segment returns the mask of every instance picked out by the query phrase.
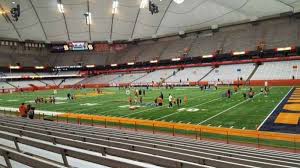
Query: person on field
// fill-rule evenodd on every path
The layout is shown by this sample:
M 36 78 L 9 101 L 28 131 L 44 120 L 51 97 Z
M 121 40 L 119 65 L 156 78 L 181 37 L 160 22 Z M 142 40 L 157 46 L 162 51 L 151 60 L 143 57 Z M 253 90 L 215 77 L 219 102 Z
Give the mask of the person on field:
M 177 97 L 176 102 L 178 109 L 180 107 L 181 103 L 181 98 L 179 97 Z
M 170 93 L 168 98 L 169 102 L 169 108 L 171 108 L 173 104 L 172 105 L 173 98 L 171 94 Z
M 164 96 L 162 92 L 160 94 L 160 98 L 164 99 Z
M 129 95 L 128 100 L 129 104 L 132 105 L 132 97 L 130 96 Z
M 254 93 L 251 89 L 251 91 L 249 91 L 248 95 L 251 100 L 254 96 Z
M 247 95 L 244 91 L 243 93 L 243 97 L 245 101 L 247 99 Z
M 27 116 L 27 112 L 26 114 L 27 108 L 25 104 L 26 103 L 22 103 L 19 107 L 19 112 L 21 117 L 26 118 Z
M 157 100 L 158 106 L 162 106 L 163 104 L 163 99 L 160 97 L 158 97 Z
M 35 112 L 35 107 L 31 107 L 29 111 L 28 112 L 28 116 L 30 119 L 34 119 L 34 112 L 35 114 L 34 110 Z
M 184 96 L 184 104 L 186 105 L 188 101 L 188 97 L 186 96 Z
M 230 98 L 231 98 L 231 90 L 229 88 L 227 91 L 227 97 Z

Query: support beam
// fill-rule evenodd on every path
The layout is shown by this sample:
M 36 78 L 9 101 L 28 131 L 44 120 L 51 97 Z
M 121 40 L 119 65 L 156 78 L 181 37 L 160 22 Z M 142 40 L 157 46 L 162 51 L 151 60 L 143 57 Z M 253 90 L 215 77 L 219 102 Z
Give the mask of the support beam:
M 110 36 L 110 41 L 112 41 L 112 37 L 113 29 L 114 18 L 115 14 L 113 12 L 111 22 Z
M 29 0 L 29 1 L 36 16 L 39 22 L 44 35 L 46 42 L 48 39 L 48 37 L 47 36 L 43 25 L 37 12 L 35 7 L 34 6 L 32 2 L 32 0 Z
M 174 0 L 170 0 L 170 1 L 166 9 L 165 10 L 163 15 L 158 26 L 157 27 L 156 31 L 155 32 L 156 35 L 158 31 L 165 16 L 169 8 L 173 1 Z
M 64 13 L 62 13 L 65 25 L 66 29 L 66 30 L 68 41 L 70 41 L 70 37 L 67 23 L 66 18 Z M 64 3 L 62 1 L 64 0 L 61 0 L 62 5 Z
M 138 21 L 138 19 L 140 12 L 141 9 L 139 7 L 138 11 L 135 21 L 133 29 L 131 35 L 131 40 L 133 37 L 134 33 L 137 21 Z
M 12 165 L 11 165 L 9 157 L 7 152 L 3 151 L 2 155 L 4 158 L 7 168 L 12 168 Z
M 89 38 L 90 41 L 92 41 L 91 36 L 91 24 L 88 24 Z M 90 9 L 89 0 L 87 0 L 87 10 L 90 14 Z
M 231 7 L 221 2 L 214 0 L 213 1 L 214 3 L 222 6 L 223 7 L 224 7 L 232 11 L 235 11 L 246 17 L 250 16 L 249 15 L 243 11 L 239 10 L 246 5 L 247 3 L 248 5 L 249 0 L 246 0 L 240 7 L 236 8 Z
M 294 6 L 291 5 L 287 3 L 282 1 L 283 0 L 275 0 L 277 1 L 291 8 L 292 8 L 293 12 L 294 10 Z
M 12 25 L 19 38 L 20 41 L 22 41 L 22 38 L 19 31 L 18 30 L 15 25 L 12 21 L 7 14 L 3 14 L 5 15 L 5 19 Z M 3 12 L 4 10 L 4 9 L 2 5 L 0 3 L 0 8 Z

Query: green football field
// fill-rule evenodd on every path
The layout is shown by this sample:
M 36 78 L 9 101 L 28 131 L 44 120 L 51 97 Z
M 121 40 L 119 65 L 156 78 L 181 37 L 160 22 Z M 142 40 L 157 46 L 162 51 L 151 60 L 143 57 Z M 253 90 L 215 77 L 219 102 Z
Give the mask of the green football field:
M 230 98 L 223 97 L 228 87 L 222 87 L 217 90 L 212 89 L 206 91 L 202 91 L 198 88 L 194 87 L 178 87 L 171 90 L 163 88 L 150 88 L 146 90 L 146 94 L 143 100 L 143 104 L 136 104 L 137 109 L 133 110 L 129 109 L 128 96 L 125 89 L 111 88 L 103 88 L 104 94 L 100 95 L 96 95 L 93 89 L 72 90 L 72 89 L 58 90 L 56 96 L 56 104 L 35 104 L 33 100 L 37 97 L 48 97 L 53 94 L 53 90 L 45 91 L 41 91 L 22 93 L 4 94 L 0 95 L 0 107 L 18 107 L 23 102 L 33 105 L 38 110 L 42 110 L 60 112 L 67 112 L 109 116 L 123 117 L 139 119 L 143 119 L 196 124 L 243 129 L 255 129 L 268 115 L 288 92 L 292 87 L 271 87 L 269 96 L 265 96 L 260 93 L 260 87 L 254 87 L 255 96 L 251 101 L 250 99 L 244 100 L 242 93 L 248 91 L 249 87 L 243 87 Z M 179 97 L 183 100 L 184 96 L 188 96 L 188 101 L 186 105 L 183 104 L 179 107 L 168 108 L 168 96 L 169 92 L 174 97 Z M 161 91 L 164 95 L 164 105 L 160 107 L 153 106 L 154 99 L 160 95 Z M 67 93 L 76 94 L 77 100 L 67 100 Z

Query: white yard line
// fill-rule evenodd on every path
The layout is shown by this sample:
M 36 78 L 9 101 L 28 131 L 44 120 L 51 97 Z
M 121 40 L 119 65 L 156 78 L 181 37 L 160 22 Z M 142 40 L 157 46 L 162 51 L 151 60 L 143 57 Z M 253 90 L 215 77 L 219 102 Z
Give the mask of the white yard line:
M 168 103 L 166 103 L 166 105 L 154 107 L 149 109 L 141 110 L 143 111 L 138 111 L 134 113 L 132 113 L 125 115 L 119 117 L 126 117 L 136 114 L 142 113 L 147 111 L 151 111 L 151 110 L 159 108 L 168 106 Z M 198 96 L 190 99 L 191 100 L 198 98 L 204 97 L 208 95 L 201 95 L 202 96 Z M 221 93 L 221 91 L 216 91 L 218 92 L 215 92 L 211 94 L 208 94 L 210 95 L 218 93 Z
M 202 124 L 220 115 L 238 106 L 253 99 L 258 96 L 262 94 L 263 93 L 260 93 L 256 95 L 251 99 L 249 97 L 248 99 L 241 102 L 227 109 L 222 111 L 211 117 L 210 117 L 203 121 L 197 124 L 198 125 Z
M 219 97 L 221 98 L 218 98 L 211 100 L 207 102 L 201 103 L 187 108 L 192 108 L 200 106 L 206 104 L 210 103 L 214 101 L 216 101 L 223 98 L 224 97 Z M 177 112 L 176 112 L 163 116 L 159 118 L 153 120 L 158 120 L 171 116 L 181 112 L 183 111 L 179 111 Z M 233 94 L 235 94 L 239 93 L 237 92 L 235 93 Z
M 193 106 L 187 108 L 192 108 L 197 107 L 202 105 L 207 104 L 214 101 L 221 99 L 223 97 L 215 99 L 214 99 L 207 102 L 206 102 Z M 158 120 L 171 116 L 181 112 L 183 111 L 178 111 L 173 113 L 172 113 L 161 117 L 156 119 L 153 120 Z
M 276 106 L 269 114 L 264 120 L 257 128 L 258 131 L 267 120 L 275 111 L 278 107 L 289 94 L 293 89 L 293 86 L 288 92 L 281 100 Z

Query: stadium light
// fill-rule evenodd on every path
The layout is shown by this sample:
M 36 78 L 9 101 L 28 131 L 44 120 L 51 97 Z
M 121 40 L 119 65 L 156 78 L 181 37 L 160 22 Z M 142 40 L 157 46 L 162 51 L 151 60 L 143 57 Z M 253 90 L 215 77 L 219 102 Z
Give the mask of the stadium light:
M 115 14 L 117 13 L 117 9 L 119 4 L 118 0 L 113 0 L 112 9 L 112 13 Z
M 20 66 L 9 66 L 10 69 L 20 69 Z
M 212 55 L 203 55 L 202 58 L 212 58 L 214 56 Z
M 180 58 L 172 58 L 172 61 L 180 61 L 182 59 Z
M 134 65 L 136 63 L 132 62 L 128 62 L 127 65 Z
M 116 67 L 118 65 L 116 64 L 111 64 L 111 67 Z
M 45 67 L 43 66 L 35 66 L 35 69 L 45 69 Z
M 86 18 L 86 24 L 88 25 L 92 24 L 91 13 L 90 12 L 86 12 L 84 15 Z
M 94 68 L 96 66 L 94 65 L 86 65 L 86 68 Z
M 57 0 L 57 4 L 58 10 L 60 13 L 64 13 L 64 7 L 61 1 L 62 0 Z
M 238 52 L 233 52 L 233 55 L 243 55 L 247 52 L 243 51 L 236 51 Z
M 173 0 L 175 3 L 180 4 L 184 2 L 184 0 Z
M 150 0 L 142 0 L 140 4 L 140 8 L 142 9 L 146 7 L 149 3 L 148 1 Z
M 292 47 L 285 47 L 283 48 L 278 48 L 275 50 L 280 51 L 288 51 L 292 50 Z
M 157 63 L 159 61 L 157 60 L 151 60 L 150 63 Z

